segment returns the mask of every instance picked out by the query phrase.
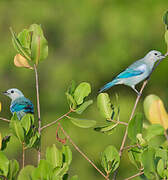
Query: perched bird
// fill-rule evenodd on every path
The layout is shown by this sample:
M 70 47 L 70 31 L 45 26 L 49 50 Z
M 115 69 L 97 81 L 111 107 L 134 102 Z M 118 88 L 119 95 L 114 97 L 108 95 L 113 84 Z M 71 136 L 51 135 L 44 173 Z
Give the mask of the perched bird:
M 28 113 L 34 114 L 34 107 L 32 103 L 29 99 L 25 98 L 22 92 L 19 90 L 15 88 L 14 88 L 7 90 L 8 91 L 4 92 L 4 94 L 11 98 L 12 102 L 11 100 L 10 110 L 13 115 L 15 111 L 16 113 L 18 118 L 20 121 L 22 117 Z
M 146 54 L 143 58 L 137 61 L 132 64 L 125 70 L 118 75 L 110 82 L 104 85 L 99 91 L 99 93 L 100 93 L 107 90 L 113 86 L 119 84 L 123 84 L 129 86 L 139 95 L 140 93 L 136 90 L 135 85 L 139 83 L 148 77 L 152 71 L 153 68 L 156 61 L 161 59 L 165 58 L 165 56 L 161 54 L 161 52 L 154 50 L 152 50 Z

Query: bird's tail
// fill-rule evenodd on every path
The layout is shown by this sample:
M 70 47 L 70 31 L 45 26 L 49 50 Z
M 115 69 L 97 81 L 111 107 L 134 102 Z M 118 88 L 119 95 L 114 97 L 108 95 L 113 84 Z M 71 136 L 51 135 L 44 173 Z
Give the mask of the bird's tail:
M 100 87 L 99 93 L 103 92 L 107 90 L 113 86 L 119 83 L 120 82 L 116 79 L 114 79 L 114 80 L 106 84 L 101 88 Z

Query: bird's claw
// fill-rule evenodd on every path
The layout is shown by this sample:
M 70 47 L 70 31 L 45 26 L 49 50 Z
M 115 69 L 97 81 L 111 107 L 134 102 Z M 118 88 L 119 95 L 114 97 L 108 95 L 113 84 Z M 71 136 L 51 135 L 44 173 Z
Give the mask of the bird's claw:
M 143 93 L 137 92 L 138 96 L 141 96 L 142 94 Z

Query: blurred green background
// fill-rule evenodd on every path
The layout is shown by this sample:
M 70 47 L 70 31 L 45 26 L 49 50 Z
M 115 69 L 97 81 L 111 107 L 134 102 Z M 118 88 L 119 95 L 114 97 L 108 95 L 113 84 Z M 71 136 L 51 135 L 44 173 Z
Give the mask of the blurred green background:
M 151 49 L 155 49 L 165 53 L 166 47 L 164 40 L 164 26 L 162 22 L 162 17 L 167 8 L 167 0 L 147 0 L 135 1 L 129 0 L 125 1 L 119 0 L 58 0 L 36 1 L 0 0 L 0 73 L 1 91 L 15 87 L 23 91 L 26 97 L 30 98 L 36 106 L 35 83 L 34 72 L 30 70 L 15 67 L 13 64 L 13 59 L 16 52 L 12 46 L 9 28 L 11 26 L 15 32 L 19 32 L 24 28 L 34 23 L 41 24 L 49 44 L 49 55 L 46 61 L 39 64 L 41 116 L 43 125 L 54 120 L 61 115 L 68 111 L 68 105 L 66 101 L 65 92 L 72 79 L 78 83 L 86 81 L 92 84 L 92 92 L 91 96 L 94 100 L 94 104 L 87 109 L 80 117 L 84 118 L 93 119 L 100 123 L 104 121 L 97 109 L 96 104 L 96 98 L 98 89 L 134 61 L 142 57 Z M 66 130 L 75 142 L 88 156 L 96 165 L 102 169 L 100 163 L 100 155 L 107 145 L 115 145 L 119 150 L 124 131 L 123 125 L 115 130 L 113 135 L 109 136 L 96 132 L 92 129 L 82 129 L 75 126 L 65 119 L 60 122 L 62 122 Z M 164 60 L 159 66 L 153 74 L 151 79 L 144 91 L 141 101 L 138 107 L 138 111 L 143 112 L 142 102 L 146 95 L 153 93 L 159 96 L 164 100 L 168 99 L 168 84 L 167 73 L 168 61 Z M 108 92 L 114 104 L 115 102 L 115 93 L 118 93 L 121 110 L 121 114 L 120 119 L 127 122 L 137 94 L 130 88 L 120 85 L 112 88 Z M 100 180 L 104 178 L 72 148 L 73 154 L 73 159 L 70 170 L 71 175 L 77 174 L 81 180 L 91 180 L 95 179 Z M 126 153 L 122 158 L 117 180 L 121 180 L 132 175 L 137 172 L 136 168 L 131 164 Z M 55 143 L 60 146 L 56 141 L 55 133 L 56 125 L 44 130 L 42 137 L 42 156 L 44 157 L 46 147 Z M 21 148 L 15 137 L 10 143 L 6 151 L 9 158 L 16 158 L 20 161 L 21 152 Z M 9 119 L 11 116 L 9 109 L 10 101 L 8 98 L 1 95 L 2 109 L 1 116 Z M 35 150 L 27 150 L 26 155 L 26 164 L 32 164 L 36 165 L 37 157 Z M 0 122 L 0 131 L 4 135 L 9 134 L 8 125 L 4 122 Z M 168 103 L 165 101 L 166 107 Z

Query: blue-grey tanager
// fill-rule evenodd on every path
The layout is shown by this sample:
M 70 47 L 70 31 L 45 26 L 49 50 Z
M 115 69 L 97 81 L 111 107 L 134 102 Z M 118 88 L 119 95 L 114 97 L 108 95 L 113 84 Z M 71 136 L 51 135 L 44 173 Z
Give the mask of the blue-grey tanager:
M 139 95 L 140 93 L 135 89 L 135 85 L 147 78 L 150 74 L 151 73 L 155 63 L 158 60 L 165 58 L 165 57 L 161 52 L 154 50 L 152 50 L 146 54 L 143 58 L 135 62 L 131 65 L 125 70 L 118 75 L 110 82 L 104 85 L 99 91 L 100 93 L 107 90 L 113 86 L 119 84 L 123 84 L 129 86 Z
M 22 92 L 19 90 L 15 88 L 14 88 L 7 90 L 8 91 L 4 92 L 4 94 L 11 98 L 12 102 L 11 100 L 10 110 L 13 115 L 15 111 L 16 113 L 16 114 L 19 120 L 21 120 L 22 117 L 28 113 L 29 113 L 33 114 L 34 112 L 34 107 L 32 103 L 29 99 L 25 98 Z

